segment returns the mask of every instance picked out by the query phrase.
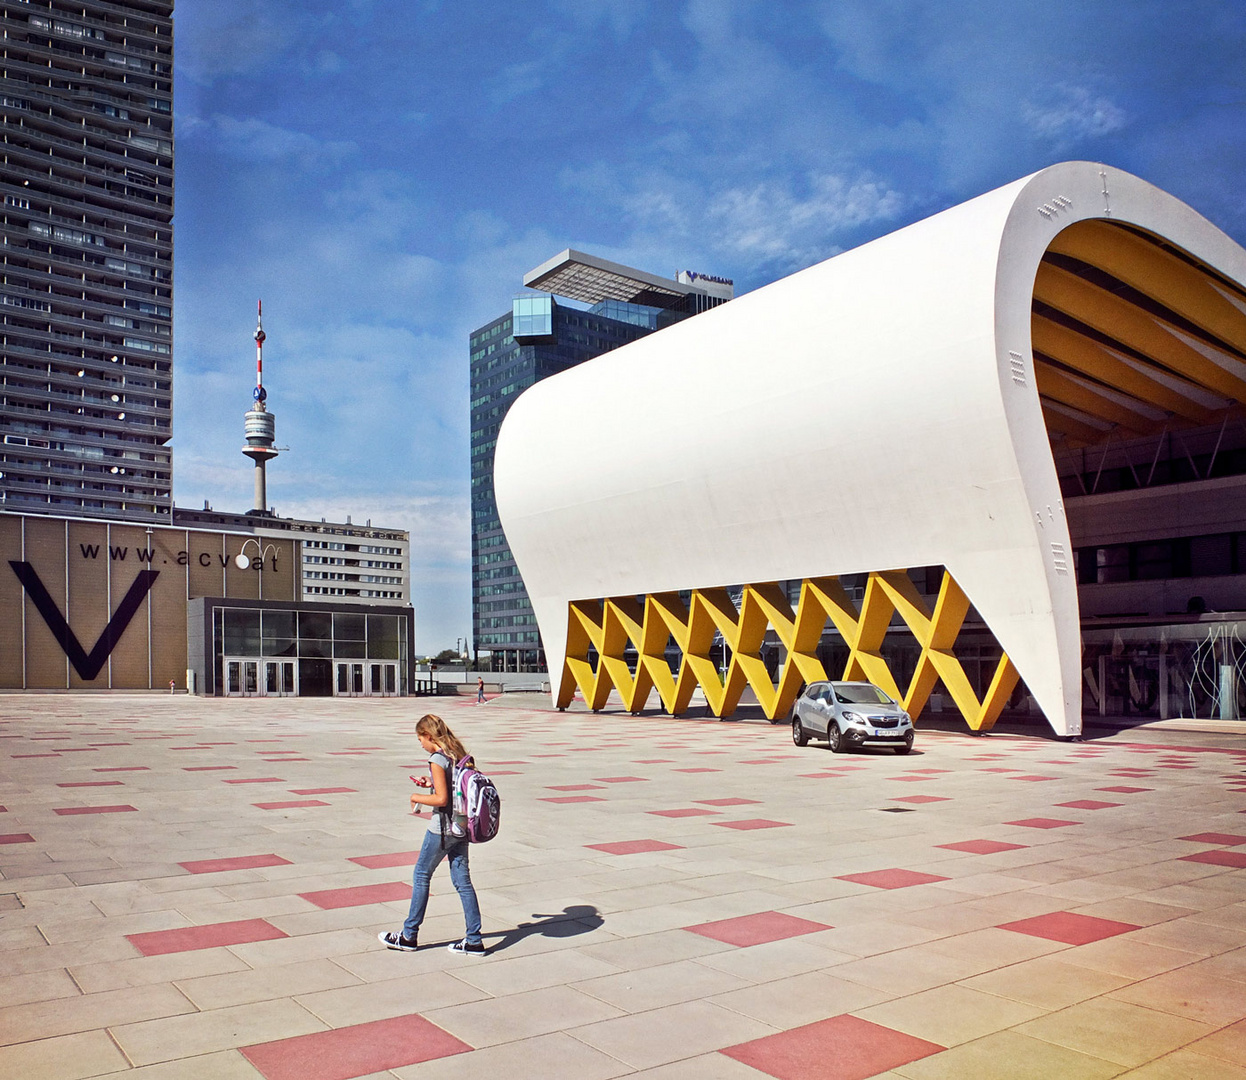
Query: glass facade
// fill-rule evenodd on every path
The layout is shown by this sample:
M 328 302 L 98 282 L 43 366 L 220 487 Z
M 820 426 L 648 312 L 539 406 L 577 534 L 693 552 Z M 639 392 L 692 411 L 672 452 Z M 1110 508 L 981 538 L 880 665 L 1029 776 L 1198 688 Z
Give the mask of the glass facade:
M 544 665 L 536 619 L 498 518 L 492 485 L 493 455 L 500 424 L 516 397 L 535 382 L 635 340 L 660 327 L 657 308 L 605 300 L 589 311 L 561 305 L 550 295 L 516 297 L 511 311 L 470 334 L 472 572 L 473 635 L 477 652 L 491 652 L 495 670 L 537 670 Z
M 553 333 L 553 312 L 554 302 L 552 296 L 545 295 L 517 297 L 513 302 L 512 312 L 513 318 L 513 335 L 517 338 L 544 338 L 551 337 Z
M 407 694 L 407 664 L 409 622 L 406 615 L 312 610 L 284 610 L 223 606 L 213 609 L 213 650 L 217 693 L 260 693 L 262 684 L 266 693 L 297 693 L 302 696 L 324 696 L 336 693 Z

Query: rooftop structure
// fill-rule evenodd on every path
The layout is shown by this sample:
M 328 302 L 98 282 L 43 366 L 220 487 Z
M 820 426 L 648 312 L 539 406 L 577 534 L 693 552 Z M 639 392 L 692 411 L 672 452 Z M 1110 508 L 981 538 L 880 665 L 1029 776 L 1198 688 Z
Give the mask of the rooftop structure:
M 0 129 L 5 165 L 0 180 L 0 377 L 0 507 L 14 511 L 95 516 L 168 523 L 172 507 L 172 308 L 173 266 L 172 3 L 158 0 L 76 0 L 72 5 L 46 0 L 0 2 L 3 59 Z
M 550 293 L 588 304 L 609 300 L 695 313 L 729 300 L 733 297 L 733 281 L 688 271 L 680 271 L 674 279 L 668 279 L 572 249 L 567 249 L 525 274 L 523 281 L 525 287 Z

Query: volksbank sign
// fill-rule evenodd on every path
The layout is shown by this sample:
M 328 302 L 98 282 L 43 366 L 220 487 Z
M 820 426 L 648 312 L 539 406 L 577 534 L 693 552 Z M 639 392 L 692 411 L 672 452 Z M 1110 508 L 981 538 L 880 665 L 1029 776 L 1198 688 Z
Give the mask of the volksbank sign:
M 298 600 L 298 540 L 264 537 L 262 561 L 255 557 L 255 542 L 243 553 L 249 534 L 152 527 L 30 515 L 0 514 L 0 689 L 154 689 L 185 684 L 187 664 L 187 599 L 198 597 L 260 598 L 276 601 Z

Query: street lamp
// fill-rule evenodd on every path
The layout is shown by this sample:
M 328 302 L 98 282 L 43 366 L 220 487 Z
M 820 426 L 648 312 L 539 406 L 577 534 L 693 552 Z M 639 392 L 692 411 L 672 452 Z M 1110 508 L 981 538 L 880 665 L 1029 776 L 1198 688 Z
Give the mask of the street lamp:
M 279 549 L 273 544 L 266 544 L 262 546 L 259 540 L 255 538 L 248 538 L 243 543 L 240 551 L 234 561 L 236 566 L 242 570 L 250 569 L 254 561 L 245 553 L 248 546 L 252 544 L 256 545 L 259 576 L 259 599 L 263 600 L 263 575 L 264 561 L 272 551 L 275 565 L 275 557 Z

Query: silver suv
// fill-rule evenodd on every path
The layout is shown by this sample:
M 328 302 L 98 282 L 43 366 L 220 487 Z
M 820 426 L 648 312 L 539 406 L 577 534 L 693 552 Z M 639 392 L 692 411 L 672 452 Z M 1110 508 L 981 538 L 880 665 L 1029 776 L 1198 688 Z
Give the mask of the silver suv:
M 880 689 L 869 682 L 815 682 L 806 687 L 793 706 L 791 717 L 793 742 L 798 746 L 805 746 L 810 738 L 826 739 L 831 751 L 836 753 L 855 746 L 883 746 L 892 748 L 897 754 L 907 754 L 913 746 L 914 731 L 911 719 L 905 710 Z

